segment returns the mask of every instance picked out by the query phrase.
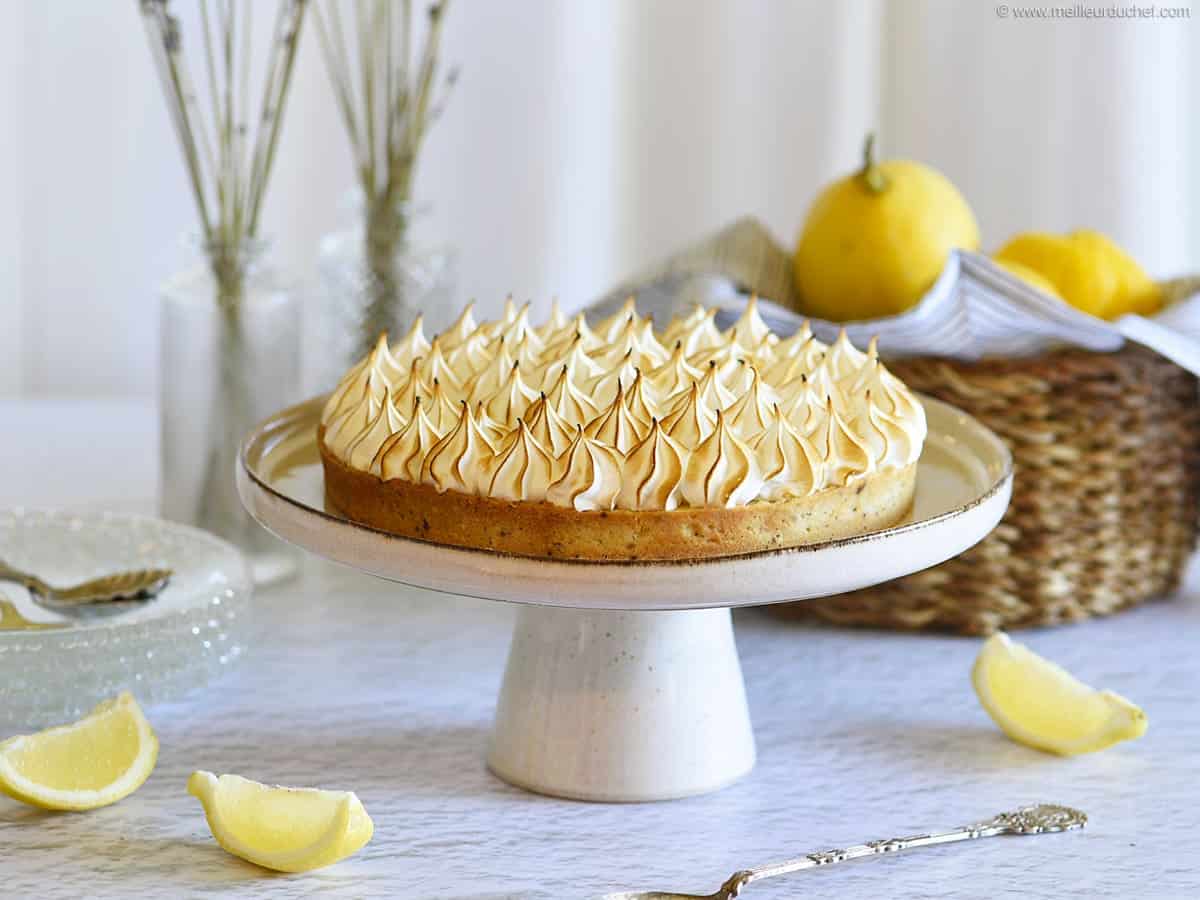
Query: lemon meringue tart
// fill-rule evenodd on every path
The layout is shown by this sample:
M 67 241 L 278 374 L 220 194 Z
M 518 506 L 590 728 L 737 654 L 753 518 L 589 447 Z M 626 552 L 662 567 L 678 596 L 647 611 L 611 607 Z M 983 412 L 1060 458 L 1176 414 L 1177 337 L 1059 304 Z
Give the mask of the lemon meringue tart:
M 477 324 L 469 305 L 450 328 L 429 341 L 419 320 L 398 344 L 381 337 L 372 352 L 345 375 L 323 409 L 318 435 L 328 507 L 351 519 L 402 536 L 455 546 L 545 558 L 607 561 L 700 559 L 786 548 L 865 533 L 895 524 L 909 511 L 927 423 L 920 402 L 878 359 L 874 343 L 864 352 L 852 346 L 844 333 L 831 345 L 820 342 L 807 327 L 782 340 L 764 323 L 753 300 L 730 330 L 717 329 L 714 310 L 697 309 L 657 332 L 630 300 L 613 316 L 594 325 L 554 309 L 544 325 L 530 323 L 528 305 L 519 309 L 509 300 L 500 319 Z

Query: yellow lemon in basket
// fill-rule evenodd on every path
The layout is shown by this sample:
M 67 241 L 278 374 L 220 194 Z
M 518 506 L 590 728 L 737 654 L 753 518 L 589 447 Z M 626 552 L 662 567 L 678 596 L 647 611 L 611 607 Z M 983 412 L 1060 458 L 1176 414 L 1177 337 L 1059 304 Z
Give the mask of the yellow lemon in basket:
M 1057 295 L 1078 309 L 1101 318 L 1111 319 L 1130 312 L 1149 314 L 1161 308 L 1163 301 L 1162 290 L 1125 251 L 1103 234 L 1089 230 L 1077 230 L 1064 236 L 1041 232 L 1027 232 L 1016 235 L 995 254 L 995 260 L 1002 265 L 1018 264 L 1034 271 L 1054 286 Z
M 1058 293 L 1053 283 L 1037 271 L 1025 265 L 1001 258 L 994 261 L 1000 266 L 1030 285 L 1049 295 L 1062 299 Z
M 188 791 L 201 801 L 211 831 L 218 844 L 229 853 L 268 869 L 286 872 L 303 872 L 332 864 L 358 852 L 373 836 L 373 822 L 354 792 L 268 786 L 236 775 L 217 775 L 197 770 L 189 778 Z
M 876 162 L 873 155 L 873 136 L 867 136 L 862 169 L 827 186 L 816 199 L 801 230 L 794 256 L 794 277 L 802 313 L 834 321 L 862 320 L 898 314 L 915 305 L 935 282 L 953 248 L 978 249 L 980 237 L 976 219 L 962 195 L 944 175 L 921 163 L 903 160 Z
M 143 784 L 155 767 L 159 747 L 158 740 L 135 700 L 128 692 L 100 704 L 88 716 L 73 724 L 52 728 L 30 735 L 17 736 L 0 743 L 0 790 L 17 799 L 45 809 L 68 810 L 88 810 L 112 804 L 129 795 Z
M 995 722 L 1011 739 L 1039 750 L 1066 756 L 1101 750 L 1118 742 L 1139 737 L 1147 730 L 1147 717 L 1139 707 L 1113 691 L 1098 691 L 1081 682 L 1065 670 L 1000 633 L 985 642 L 975 662 L 971 677 L 979 701 Z
M 1115 316 L 1131 312 L 1147 315 L 1160 311 L 1164 300 L 1162 289 L 1125 250 L 1105 235 L 1096 231 L 1082 229 L 1072 233 L 1070 237 L 1099 263 L 1107 264 L 1113 272 L 1116 279 Z
M 1072 250 L 1066 236 L 1045 232 L 1029 231 L 1017 234 L 1007 243 L 993 254 L 994 261 L 1002 265 L 1017 265 L 1037 273 L 1053 285 L 1060 276 L 1064 260 Z

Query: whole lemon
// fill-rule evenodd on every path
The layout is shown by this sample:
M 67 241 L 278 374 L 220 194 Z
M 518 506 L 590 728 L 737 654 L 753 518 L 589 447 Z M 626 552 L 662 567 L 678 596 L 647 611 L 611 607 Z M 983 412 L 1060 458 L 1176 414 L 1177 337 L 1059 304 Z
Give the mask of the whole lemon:
M 876 163 L 873 154 L 873 136 L 867 136 L 862 169 L 825 187 L 813 205 L 799 235 L 794 258 L 794 275 L 802 313 L 839 322 L 895 315 L 915 305 L 939 276 L 952 248 L 978 249 L 980 237 L 977 223 L 966 201 L 952 183 L 936 170 L 917 162 L 899 160 Z
M 1037 271 L 1023 264 L 1004 259 L 994 260 L 1003 268 L 1024 281 L 1047 294 L 1062 299 L 1051 281 Z
M 1066 258 L 1073 252 L 1067 237 L 1047 232 L 1030 231 L 1017 234 L 993 255 L 994 260 L 1001 265 L 1008 263 L 1016 264 L 1037 273 L 1055 286 L 1061 278 Z
M 1076 308 L 1099 318 L 1112 319 L 1130 312 L 1150 314 L 1162 307 L 1162 290 L 1129 255 L 1108 237 L 1096 231 L 1078 230 L 1064 236 L 1041 232 L 1026 232 L 1015 236 L 993 256 L 998 263 L 1021 265 L 1033 270 L 1052 284 L 1061 298 Z
M 1117 316 L 1130 312 L 1146 315 L 1153 314 L 1162 308 L 1164 300 L 1161 286 L 1149 276 L 1136 260 L 1114 241 L 1100 232 L 1084 229 L 1071 233 L 1070 238 L 1099 258 L 1105 260 L 1114 273 L 1117 283 L 1116 295 L 1110 315 Z

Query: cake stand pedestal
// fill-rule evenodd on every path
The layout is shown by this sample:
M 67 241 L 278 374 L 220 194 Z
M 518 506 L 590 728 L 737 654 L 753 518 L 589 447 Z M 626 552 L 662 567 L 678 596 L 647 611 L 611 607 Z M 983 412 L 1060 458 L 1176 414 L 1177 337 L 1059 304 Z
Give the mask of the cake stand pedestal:
M 729 608 L 826 596 L 875 584 L 935 565 L 977 543 L 997 524 L 1009 504 L 1012 461 L 1001 440 L 954 407 L 923 397 L 930 429 L 919 467 L 913 511 L 905 522 L 879 532 L 804 547 L 702 561 L 600 563 L 533 559 L 440 545 L 404 538 L 354 523 L 326 510 L 315 436 L 323 397 L 283 411 L 259 427 L 245 443 L 237 473 L 239 493 L 250 512 L 273 533 L 327 558 L 391 580 L 449 593 L 522 603 L 498 704 L 487 764 L 502 779 L 529 790 L 582 800 L 639 801 L 667 799 L 709 792 L 739 779 L 754 767 L 754 743 Z
M 541 793 L 586 800 L 623 801 L 668 799 L 711 791 L 735 781 L 754 768 L 755 746 L 729 609 L 686 611 L 602 611 L 525 607 L 518 614 L 487 761 L 492 771 L 507 782 Z

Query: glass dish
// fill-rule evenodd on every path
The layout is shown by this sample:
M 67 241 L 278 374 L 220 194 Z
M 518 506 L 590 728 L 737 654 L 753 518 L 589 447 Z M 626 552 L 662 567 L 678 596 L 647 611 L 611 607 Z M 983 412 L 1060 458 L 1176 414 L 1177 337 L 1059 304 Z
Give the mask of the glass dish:
M 230 545 L 202 531 L 149 517 L 114 513 L 75 513 L 20 509 L 0 510 L 0 553 L 11 565 L 35 573 L 52 584 L 65 586 L 116 570 L 166 566 L 175 573 L 159 597 L 132 611 L 111 617 L 74 620 L 37 606 L 23 587 L 0 581 L 4 624 L 14 626 L 0 631 L 0 723 L 6 731 L 65 722 L 86 713 L 101 700 L 128 688 L 143 704 L 174 699 L 200 687 L 232 666 L 245 653 L 250 634 L 251 582 L 241 555 Z

